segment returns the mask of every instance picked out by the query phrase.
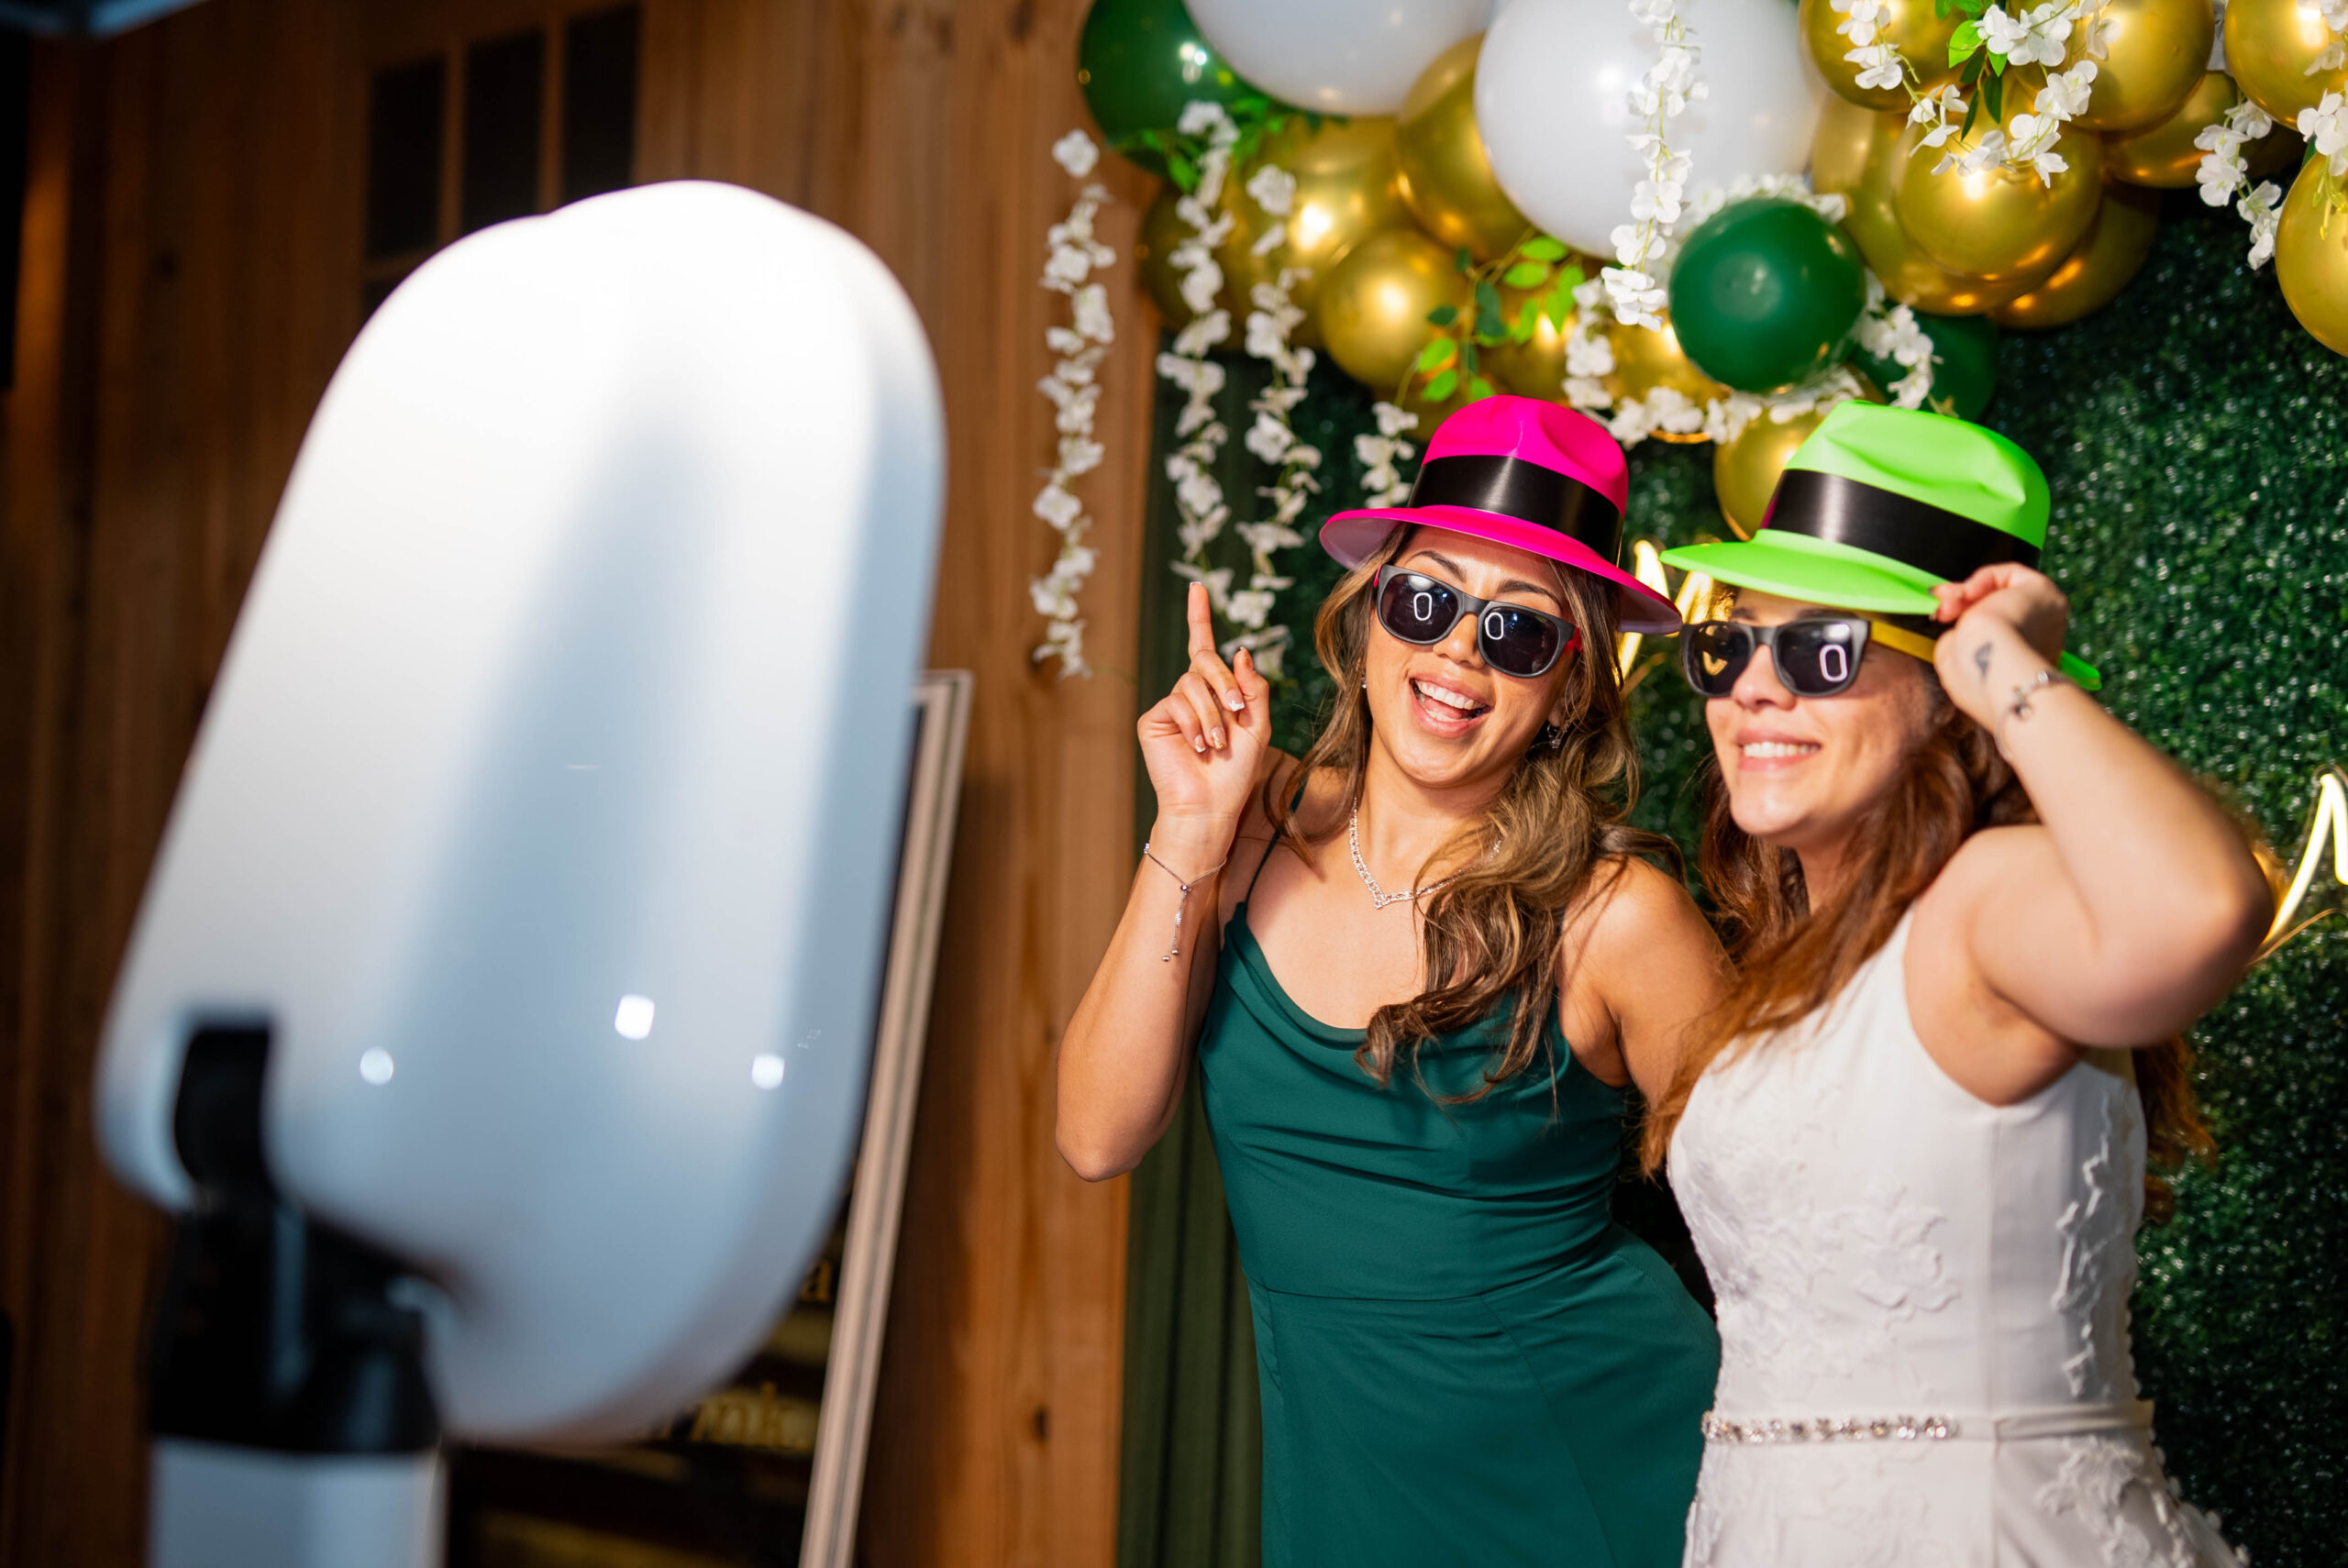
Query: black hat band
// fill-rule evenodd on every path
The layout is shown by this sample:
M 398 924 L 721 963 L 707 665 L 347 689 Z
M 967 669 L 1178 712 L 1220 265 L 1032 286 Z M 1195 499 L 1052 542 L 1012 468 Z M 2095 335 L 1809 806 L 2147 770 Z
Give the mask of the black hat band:
M 1607 496 L 1567 474 L 1504 454 L 1471 454 L 1430 458 L 1422 463 L 1408 502 L 1411 507 L 1454 506 L 1505 515 L 1563 534 L 1611 562 L 1617 560 L 1623 517 Z
M 1977 520 L 1878 486 L 1820 470 L 1787 469 L 1780 480 L 1762 527 L 1780 534 L 1797 534 L 1864 550 L 1899 561 L 1948 581 L 1961 581 L 1984 566 L 2013 561 L 2034 569 L 2042 551 L 2025 540 Z

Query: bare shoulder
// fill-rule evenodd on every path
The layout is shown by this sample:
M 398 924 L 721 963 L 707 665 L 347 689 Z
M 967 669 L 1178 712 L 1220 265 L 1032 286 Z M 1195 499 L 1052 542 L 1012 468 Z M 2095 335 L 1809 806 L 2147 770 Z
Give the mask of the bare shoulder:
M 1567 947 L 1586 944 L 1595 955 L 1630 955 L 1694 942 L 1717 951 L 1717 942 L 1681 880 L 1645 859 L 1629 856 L 1611 856 L 1600 862 L 1593 874 L 1589 889 L 1565 923 Z
M 2029 895 L 2045 878 L 2062 875 L 2059 856 L 2051 834 L 2044 827 L 2032 823 L 1988 828 L 1966 839 L 1918 900 L 1918 921 L 1937 925 L 1967 922 L 1998 901 Z

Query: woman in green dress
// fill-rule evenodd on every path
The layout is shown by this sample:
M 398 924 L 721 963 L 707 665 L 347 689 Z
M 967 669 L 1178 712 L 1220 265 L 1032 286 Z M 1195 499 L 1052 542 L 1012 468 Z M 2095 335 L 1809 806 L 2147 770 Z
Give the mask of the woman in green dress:
M 1274 1568 L 1535 1564 L 1660 1568 L 1678 1562 L 1718 1352 L 1711 1322 L 1658 1256 L 1611 1220 L 1626 1090 L 1668 1085 L 1686 1026 L 1720 994 L 1721 950 L 1677 879 L 1645 858 L 1677 860 L 1668 844 L 1623 823 L 1634 758 L 1611 653 L 1617 630 L 1676 631 L 1671 606 L 1614 566 L 1626 485 L 1621 451 L 1595 423 L 1552 403 L 1493 397 L 1455 414 L 1435 436 L 1407 507 L 1337 514 L 1321 539 L 1351 569 L 1319 613 L 1315 641 L 1339 692 L 1322 734 L 1300 760 L 1269 747 L 1268 687 L 1244 650 L 1230 667 L 1217 655 L 1202 589 L 1191 594 L 1191 668 L 1138 726 L 1159 811 L 1120 927 L 1061 1043 L 1058 1144 L 1079 1174 L 1098 1180 L 1132 1169 L 1172 1121 L 1194 1053 L 1249 1286 L 1264 1414 L 1264 1560 Z

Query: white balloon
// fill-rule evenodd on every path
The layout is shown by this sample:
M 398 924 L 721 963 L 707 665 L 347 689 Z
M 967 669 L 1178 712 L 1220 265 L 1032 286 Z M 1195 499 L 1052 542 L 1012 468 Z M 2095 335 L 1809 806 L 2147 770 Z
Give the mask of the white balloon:
M 1611 259 L 1613 229 L 1629 221 L 1635 186 L 1651 173 L 1627 139 L 1645 127 L 1627 106 L 1627 92 L 1656 60 L 1652 28 L 1632 17 L 1624 0 L 1507 0 L 1487 33 L 1474 85 L 1477 121 L 1498 182 L 1520 209 L 1545 231 L 1579 250 Z M 1800 172 L 1807 166 L 1818 110 L 1819 81 L 1800 39 L 1796 7 L 1785 0 L 1679 0 L 1679 12 L 1701 53 L 1696 73 L 1706 93 L 1671 120 L 1666 138 L 1672 149 L 1693 155 L 1686 193 L 1743 175 Z
M 1188 9 L 1200 32 L 1241 76 L 1280 99 L 1320 113 L 1388 116 L 1400 108 L 1420 72 L 1449 46 L 1487 28 L 1496 0 L 1190 0 Z

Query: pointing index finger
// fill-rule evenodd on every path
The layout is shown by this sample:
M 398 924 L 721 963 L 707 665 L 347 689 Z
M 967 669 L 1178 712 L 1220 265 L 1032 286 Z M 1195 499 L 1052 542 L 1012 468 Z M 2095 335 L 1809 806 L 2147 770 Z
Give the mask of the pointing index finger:
M 1216 651 L 1209 596 L 1204 583 L 1193 581 L 1189 588 L 1186 608 L 1188 626 L 1188 655 L 1194 662 L 1202 656 L 1213 657 Z

